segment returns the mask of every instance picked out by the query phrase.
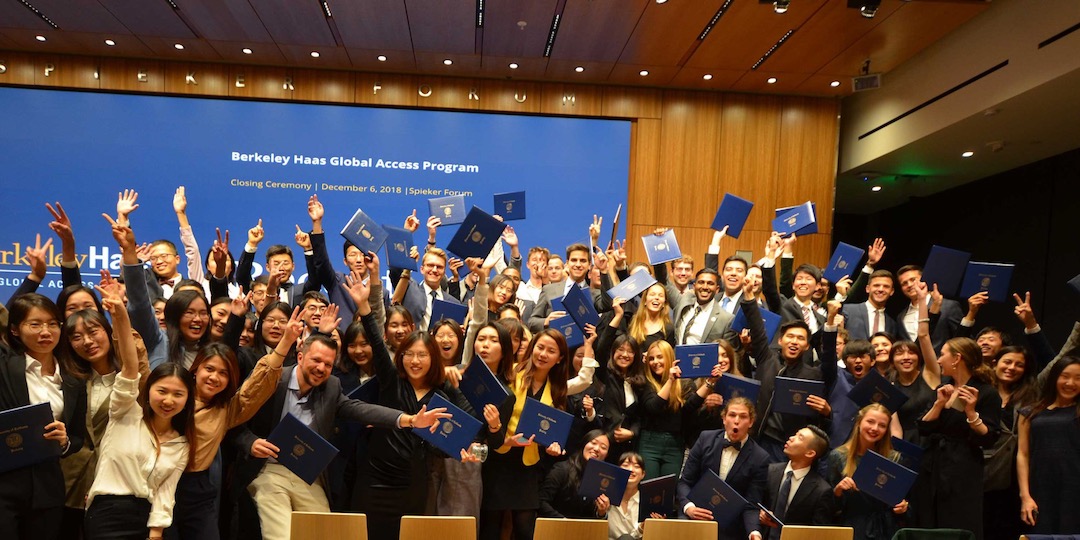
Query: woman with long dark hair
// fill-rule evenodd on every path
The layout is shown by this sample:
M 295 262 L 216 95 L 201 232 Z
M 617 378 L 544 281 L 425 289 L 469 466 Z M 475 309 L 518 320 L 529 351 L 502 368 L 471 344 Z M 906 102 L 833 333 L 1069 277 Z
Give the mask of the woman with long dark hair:
M 188 371 L 176 363 L 167 362 L 154 369 L 145 382 L 145 392 L 140 392 L 140 377 L 134 344 L 129 331 L 117 335 L 117 352 L 122 364 L 110 397 L 108 425 L 101 443 L 97 474 L 87 496 L 85 531 L 87 539 L 160 539 L 163 529 L 171 525 L 175 487 L 184 469 L 189 463 L 189 445 L 194 429 L 194 379 Z M 106 296 L 103 305 L 116 319 L 124 308 L 119 298 Z
M 1066 356 L 1057 360 L 1050 368 L 1041 388 L 1041 394 L 1027 415 L 1021 417 L 1019 424 L 1017 471 L 1021 501 L 1021 515 L 1024 522 L 1033 527 L 1033 532 L 1041 534 L 1073 533 L 1080 532 L 1080 499 L 1075 488 L 1080 484 L 1080 462 L 1076 457 L 1080 451 L 1080 357 Z
M 606 432 L 601 429 L 594 429 L 585 434 L 582 440 L 582 451 L 573 453 L 568 459 L 556 464 L 548 474 L 540 488 L 539 496 L 540 502 L 539 517 L 552 518 L 593 519 L 606 517 L 611 502 L 604 495 L 592 500 L 582 497 L 578 494 L 586 461 L 591 459 L 606 460 L 609 450 L 610 441 Z
M 907 513 L 908 503 L 905 499 L 892 508 L 860 491 L 852 478 L 857 468 L 867 451 L 873 451 L 893 461 L 899 460 L 899 454 L 892 449 L 890 434 L 891 411 L 879 404 L 875 403 L 863 407 L 856 416 L 851 435 L 846 443 L 831 451 L 827 458 L 827 471 L 826 478 L 834 488 L 833 493 L 836 498 L 839 511 L 839 521 L 842 525 L 854 527 L 854 539 L 890 539 L 898 529 L 896 516 Z
M 190 367 L 201 347 L 210 341 L 210 319 L 208 303 L 202 293 L 190 290 L 184 290 L 175 293 L 167 300 L 164 313 L 168 348 L 167 360 L 186 368 Z
M 983 450 L 993 445 L 999 434 L 1001 406 L 1000 397 L 992 385 L 992 373 L 982 362 L 980 348 L 970 338 L 952 338 L 945 343 L 938 358 L 927 358 L 927 362 L 936 360 L 940 364 L 943 375 L 952 381 L 937 388 L 935 402 L 919 422 L 919 429 L 926 442 L 926 450 L 921 463 L 921 480 L 915 487 L 917 504 L 914 512 L 918 527 L 926 528 L 958 528 L 972 531 L 978 540 L 983 538 L 982 522 Z

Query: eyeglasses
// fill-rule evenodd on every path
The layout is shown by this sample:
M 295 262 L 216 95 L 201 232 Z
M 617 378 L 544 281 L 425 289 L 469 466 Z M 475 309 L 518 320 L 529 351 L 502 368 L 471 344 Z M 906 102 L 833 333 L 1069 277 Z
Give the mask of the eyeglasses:
M 445 269 L 445 265 L 443 265 L 435 263 L 424 263 L 423 266 L 426 269 L 433 269 L 440 270 Z
M 51 332 L 56 332 L 60 330 L 61 326 L 60 322 L 54 321 L 43 322 L 39 321 L 30 321 L 22 323 L 32 332 L 39 333 L 44 329 L 46 329 Z
M 430 358 L 430 354 L 426 352 L 405 351 L 402 355 L 404 359 L 408 360 L 417 359 L 421 360 Z
M 269 317 L 263 320 L 263 324 L 269 326 L 278 326 L 276 325 L 285 326 L 288 324 L 289 319 L 280 318 L 282 319 L 276 318 L 271 318 Z
M 149 256 L 149 260 L 154 263 L 159 262 L 166 261 L 173 257 L 178 256 L 175 254 L 160 254 L 154 255 Z

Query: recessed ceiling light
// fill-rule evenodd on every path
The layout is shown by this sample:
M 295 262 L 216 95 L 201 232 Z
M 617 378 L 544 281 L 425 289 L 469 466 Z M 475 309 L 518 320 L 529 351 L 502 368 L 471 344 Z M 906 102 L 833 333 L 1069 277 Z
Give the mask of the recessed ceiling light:
M 580 73 L 584 71 L 586 69 L 582 66 L 578 66 L 575 68 L 575 72 Z
M 663 4 L 667 2 L 667 0 L 656 0 L 656 3 L 659 4 Z
M 174 48 L 178 50 L 182 50 L 185 48 L 183 44 L 177 43 L 175 45 L 174 43 Z
M 249 55 L 253 53 L 252 49 L 248 48 L 243 48 L 242 51 L 245 54 Z
M 115 46 L 115 41 L 111 39 L 105 39 L 104 42 L 107 46 Z
M 516 63 L 510 63 L 509 66 L 510 69 L 518 69 L 519 65 Z
M 773 77 L 769 77 L 766 82 L 769 84 L 774 84 L 777 82 L 777 78 Z
M 702 76 L 704 80 L 711 80 L 713 77 L 714 76 L 710 74 L 706 74 Z
M 320 57 L 320 53 L 317 51 L 313 51 L 309 54 L 314 58 L 318 58 Z
M 835 80 L 830 83 L 830 84 L 831 87 L 836 88 L 834 87 L 839 87 L 841 83 L 838 81 Z
M 38 41 L 41 42 L 45 42 L 46 40 L 45 36 L 41 35 L 38 35 L 34 38 Z
M 876 185 L 871 187 L 871 191 L 876 192 L 877 192 L 881 191 L 882 187 L 880 185 Z
M 377 58 L 378 61 L 383 62 L 387 61 L 387 57 L 384 55 L 379 55 Z
M 450 59 L 444 59 L 443 61 L 444 65 L 449 66 L 453 64 L 453 61 Z
M 975 154 L 974 153 L 973 151 L 966 151 L 962 153 L 962 157 L 967 158 L 971 157 Z
M 649 72 L 646 70 L 641 70 L 639 73 L 640 76 L 645 76 L 649 75 Z

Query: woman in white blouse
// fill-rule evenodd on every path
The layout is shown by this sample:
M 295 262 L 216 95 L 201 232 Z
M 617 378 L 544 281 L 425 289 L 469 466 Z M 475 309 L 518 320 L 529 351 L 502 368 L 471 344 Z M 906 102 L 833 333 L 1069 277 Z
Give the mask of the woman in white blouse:
M 114 295 L 102 291 L 104 306 L 114 320 L 114 345 L 122 364 L 113 386 L 109 404 L 109 422 L 102 440 L 96 477 L 88 493 L 85 531 L 87 539 L 160 539 L 164 528 L 171 524 L 176 485 L 189 460 L 189 438 L 193 425 L 194 403 L 194 380 L 191 374 L 178 364 L 169 362 L 159 366 L 147 377 L 145 396 L 140 396 L 139 383 L 140 377 L 135 343 L 130 332 L 118 331 L 126 322 L 127 314 L 121 301 Z
M 639 512 L 639 486 L 645 475 L 643 466 L 644 460 L 640 454 L 633 452 L 626 452 L 620 456 L 619 463 L 621 468 L 631 471 L 627 486 L 620 504 L 609 509 L 607 513 L 607 518 L 609 526 L 609 540 L 636 540 L 642 538 L 644 522 L 638 522 Z M 652 512 L 649 517 L 657 519 L 664 519 L 662 515 Z

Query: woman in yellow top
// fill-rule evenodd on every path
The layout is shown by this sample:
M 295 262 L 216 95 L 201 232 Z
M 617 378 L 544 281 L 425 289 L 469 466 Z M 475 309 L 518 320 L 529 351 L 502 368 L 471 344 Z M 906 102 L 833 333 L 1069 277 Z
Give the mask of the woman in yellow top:
M 565 339 L 558 330 L 546 329 L 533 336 L 526 351 L 526 362 L 519 364 L 511 389 L 515 399 L 513 412 L 505 425 L 499 426 L 507 435 L 503 445 L 491 454 L 483 466 L 485 481 L 484 505 L 481 514 L 479 539 L 484 540 L 498 540 L 505 513 L 511 513 L 512 538 L 516 540 L 532 540 L 534 524 L 539 506 L 539 488 L 546 468 L 541 465 L 541 449 L 531 436 L 526 438 L 516 430 L 526 399 L 531 397 L 558 409 L 565 410 L 567 406 L 567 374 L 570 360 Z M 544 449 L 549 457 L 561 456 L 564 452 L 557 442 Z

